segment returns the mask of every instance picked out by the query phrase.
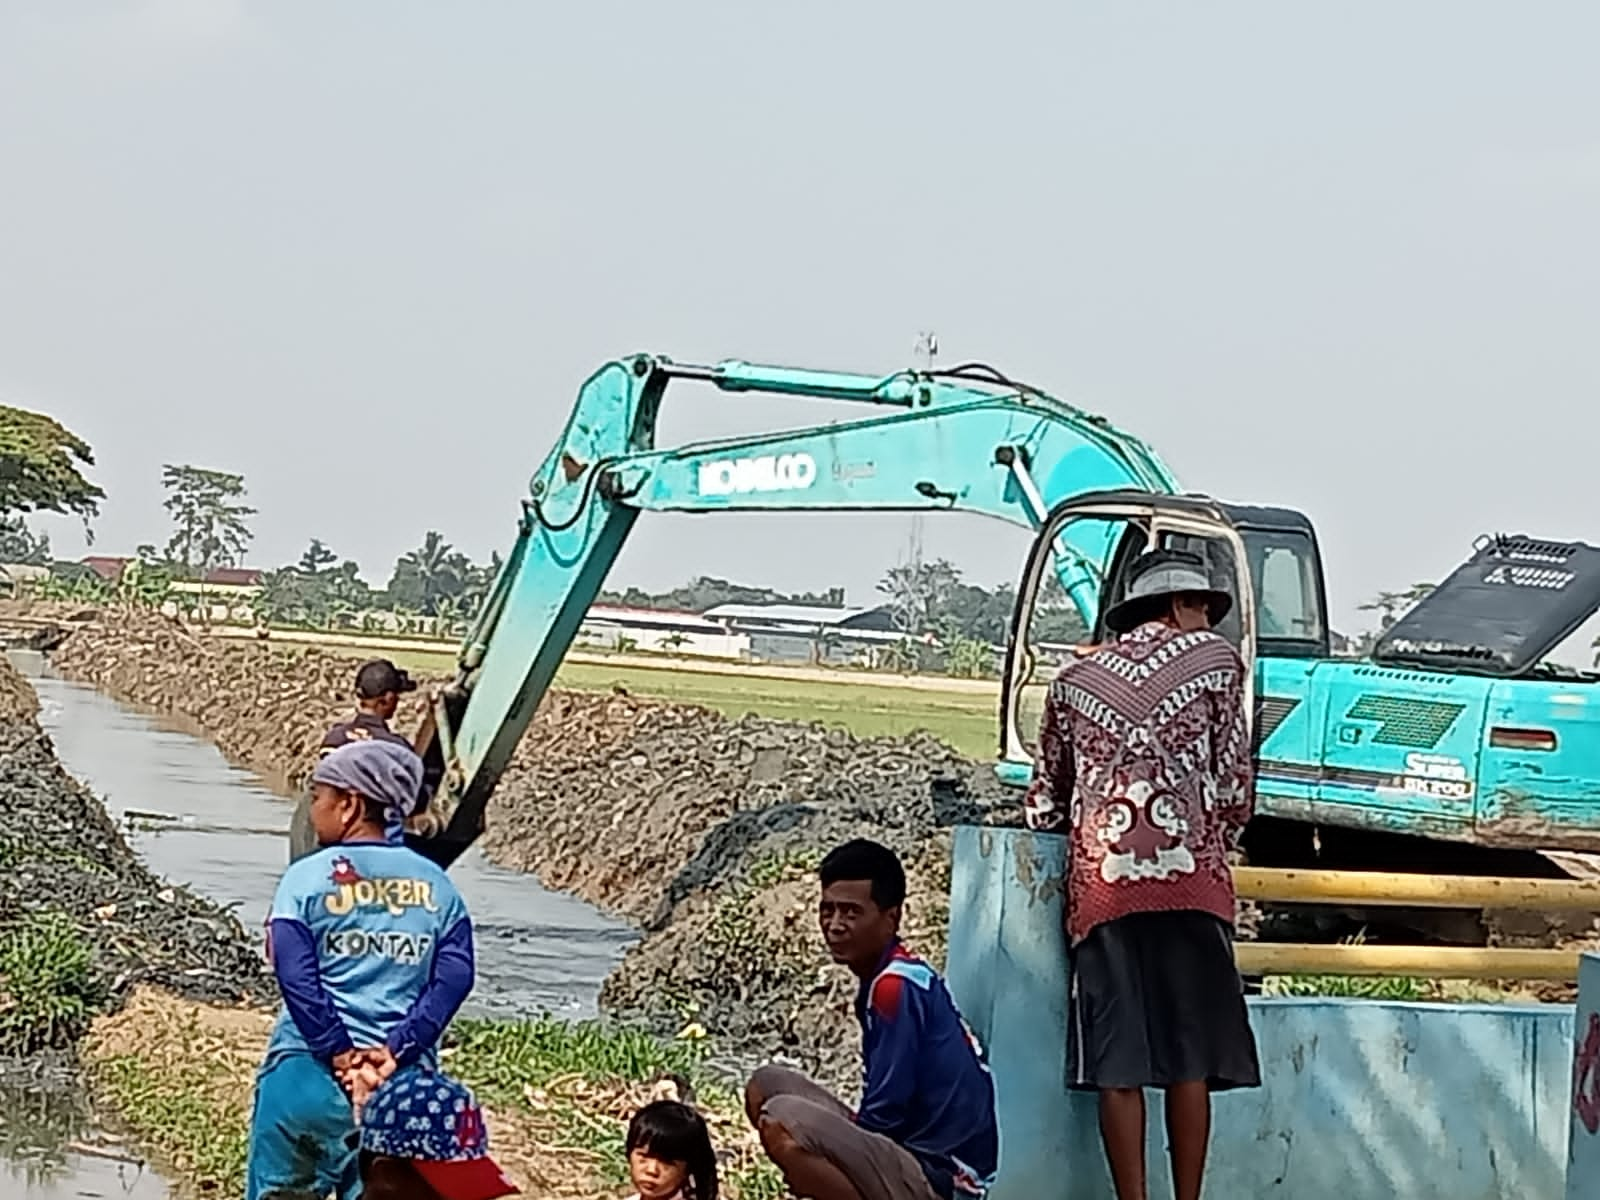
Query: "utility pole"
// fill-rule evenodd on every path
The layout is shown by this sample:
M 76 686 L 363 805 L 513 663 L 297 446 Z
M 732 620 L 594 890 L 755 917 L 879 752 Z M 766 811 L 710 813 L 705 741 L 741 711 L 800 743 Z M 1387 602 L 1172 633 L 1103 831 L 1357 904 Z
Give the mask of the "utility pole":
M 923 537 L 925 517 L 920 513 L 913 513 L 910 519 L 910 530 L 903 561 L 907 571 L 908 586 L 900 599 L 897 614 L 902 630 L 909 635 L 920 633 L 926 614 L 929 598 L 925 593 Z M 935 331 L 925 330 L 918 333 L 914 349 L 921 371 L 932 371 L 938 352 L 938 340 Z

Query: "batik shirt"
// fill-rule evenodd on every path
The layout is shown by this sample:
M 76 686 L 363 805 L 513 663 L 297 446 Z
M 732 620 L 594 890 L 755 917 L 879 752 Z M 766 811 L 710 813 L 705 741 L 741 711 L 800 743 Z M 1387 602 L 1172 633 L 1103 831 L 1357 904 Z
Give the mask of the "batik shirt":
M 1253 773 L 1243 701 L 1244 667 L 1233 647 L 1210 631 L 1182 632 L 1151 622 L 1063 669 L 1052 684 L 1044 710 L 1034 777 L 1025 800 L 1028 827 L 1069 834 L 1068 931 L 1074 945 L 1099 924 L 1136 912 L 1194 910 L 1211 913 L 1232 925 L 1235 918 L 1235 896 L 1228 858 L 1253 810 Z

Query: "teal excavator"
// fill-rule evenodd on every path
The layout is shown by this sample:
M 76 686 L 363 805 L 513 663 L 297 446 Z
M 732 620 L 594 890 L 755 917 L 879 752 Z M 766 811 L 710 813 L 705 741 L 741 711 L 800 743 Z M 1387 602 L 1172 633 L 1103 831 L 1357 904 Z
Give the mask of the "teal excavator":
M 1322 566 L 1313 524 L 1299 512 L 1185 494 L 1153 449 L 1105 420 L 980 364 L 906 371 L 880 377 L 725 362 L 703 367 L 643 354 L 607 363 L 585 382 L 558 442 L 532 478 L 510 552 L 461 649 L 456 677 L 440 691 L 417 744 L 442 782 L 434 802 L 443 827 L 412 844 L 446 866 L 481 834 L 487 802 L 640 512 L 968 510 L 1016 523 L 1036 534 L 1020 581 L 1002 691 L 998 772 L 1007 782 L 1025 783 L 1044 689 L 1064 648 L 1044 645 L 1031 633 L 1054 576 L 1097 640 L 1133 559 L 1150 548 L 1182 548 L 1203 556 L 1216 582 L 1240 598 L 1222 631 L 1254 666 L 1251 700 L 1258 759 L 1258 814 L 1245 843 L 1252 863 L 1557 876 L 1574 861 L 1561 853 L 1600 851 L 1600 742 L 1589 706 L 1597 676 L 1550 666 L 1545 657 L 1600 605 L 1600 549 L 1524 536 L 1483 538 L 1468 561 L 1385 633 L 1365 660 L 1332 656 Z M 860 419 L 662 449 L 656 442 L 657 420 L 670 385 L 698 383 L 735 396 L 774 395 L 860 403 Z

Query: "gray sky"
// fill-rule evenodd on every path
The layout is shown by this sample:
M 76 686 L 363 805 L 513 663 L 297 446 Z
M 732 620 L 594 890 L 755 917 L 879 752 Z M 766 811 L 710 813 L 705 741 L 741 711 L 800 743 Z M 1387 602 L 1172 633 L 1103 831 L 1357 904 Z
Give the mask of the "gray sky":
M 1335 613 L 1346 625 L 1367 595 L 1445 573 L 1486 529 L 1599 538 L 1588 474 L 1600 425 L 1600 71 L 1600 7 L 1587 3 L 894 3 L 453 4 L 192 0 L 113 4 L 13 0 L 0 8 L 0 399 L 53 413 L 92 442 L 108 498 L 96 542 L 107 553 L 166 538 L 158 471 L 169 460 L 244 472 L 260 514 L 252 562 L 276 566 L 318 535 L 382 584 L 392 560 L 434 526 L 477 558 L 509 542 L 519 499 L 589 371 L 632 350 L 884 371 L 907 365 L 918 329 L 937 329 L 946 361 L 980 358 L 1104 413 L 1154 443 L 1188 487 L 1305 509 L 1321 528 Z M 906 543 L 906 517 L 644 518 L 613 580 L 665 587 L 699 571 L 787 588 L 841 584 L 860 602 Z M 663 423 L 670 440 L 836 416 L 835 408 L 689 393 Z M 1026 537 L 980 518 L 928 517 L 925 544 L 986 584 L 1013 577 Z M 48 522 L 60 553 L 82 551 L 72 522 Z

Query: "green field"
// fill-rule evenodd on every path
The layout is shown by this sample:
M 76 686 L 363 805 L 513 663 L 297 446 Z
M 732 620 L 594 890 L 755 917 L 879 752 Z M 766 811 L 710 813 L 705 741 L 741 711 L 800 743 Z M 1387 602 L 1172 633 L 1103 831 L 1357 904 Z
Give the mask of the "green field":
M 620 685 L 631 694 L 701 705 L 735 717 L 747 714 L 797 721 L 818 721 L 843 727 L 861 736 L 902 735 L 921 729 L 930 732 L 972 758 L 993 759 L 997 750 L 997 700 L 987 695 L 908 688 L 902 689 L 852 681 L 846 675 L 837 682 L 772 678 L 619 664 L 567 663 L 558 671 L 556 686 L 576 690 L 604 692 Z M 420 674 L 450 674 L 455 664 L 454 652 L 385 651 L 396 664 Z M 358 646 L 328 648 L 360 653 Z
M 748 713 L 796 721 L 817 721 L 842 726 L 861 736 L 898 735 L 921 729 L 933 733 L 963 753 L 976 758 L 994 758 L 997 746 L 997 701 L 989 696 L 853 683 L 779 679 L 752 675 L 748 677 L 585 663 L 564 664 L 557 676 L 558 686 L 579 690 L 603 691 L 619 684 L 631 693 L 702 705 L 736 717 Z

